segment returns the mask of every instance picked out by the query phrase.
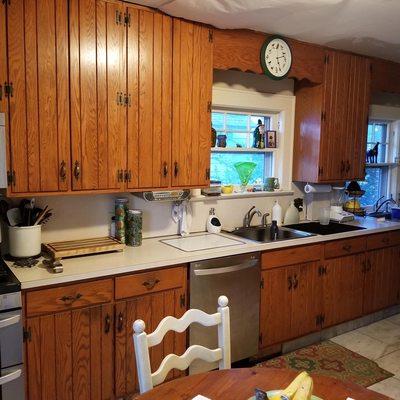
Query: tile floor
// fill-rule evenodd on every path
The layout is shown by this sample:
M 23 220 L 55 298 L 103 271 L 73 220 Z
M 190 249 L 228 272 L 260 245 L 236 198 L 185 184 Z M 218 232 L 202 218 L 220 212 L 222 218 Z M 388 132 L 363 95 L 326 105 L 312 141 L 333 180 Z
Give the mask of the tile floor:
M 396 315 L 360 328 L 329 339 L 365 357 L 375 361 L 382 368 L 394 374 L 394 376 L 371 386 L 370 389 L 388 396 L 396 400 L 400 400 L 400 313 Z

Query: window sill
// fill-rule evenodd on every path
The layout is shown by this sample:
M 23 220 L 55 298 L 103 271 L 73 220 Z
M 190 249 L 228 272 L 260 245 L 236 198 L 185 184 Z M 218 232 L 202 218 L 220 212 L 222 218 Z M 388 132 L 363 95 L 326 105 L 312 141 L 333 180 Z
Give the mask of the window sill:
M 211 150 L 212 153 L 226 153 L 224 152 L 231 153 L 268 153 L 277 151 L 277 148 L 265 148 L 263 149 L 253 148 L 241 147 L 243 148 L 233 147 L 224 147 L 226 148 L 220 147 L 212 147 Z
M 393 167 L 398 166 L 400 165 L 397 163 L 366 163 L 366 167 L 369 168 L 389 167 Z
M 290 196 L 294 194 L 294 191 L 284 190 L 279 191 L 269 192 L 261 191 L 263 192 L 246 192 L 242 193 L 222 194 L 218 196 L 208 196 L 200 195 L 195 197 L 191 197 L 190 202 L 204 202 L 221 200 L 238 199 L 246 198 L 265 197 L 269 197 Z

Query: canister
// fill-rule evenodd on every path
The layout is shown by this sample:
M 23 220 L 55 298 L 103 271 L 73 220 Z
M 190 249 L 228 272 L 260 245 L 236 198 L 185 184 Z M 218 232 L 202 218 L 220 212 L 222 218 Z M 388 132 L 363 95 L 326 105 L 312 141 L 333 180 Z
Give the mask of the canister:
M 140 246 L 142 243 L 142 227 L 143 219 L 141 210 L 127 210 L 126 227 L 126 244 L 129 246 Z
M 125 243 L 125 232 L 126 216 L 128 208 L 128 199 L 126 198 L 117 198 L 115 201 L 115 238 L 121 242 L 121 243 Z

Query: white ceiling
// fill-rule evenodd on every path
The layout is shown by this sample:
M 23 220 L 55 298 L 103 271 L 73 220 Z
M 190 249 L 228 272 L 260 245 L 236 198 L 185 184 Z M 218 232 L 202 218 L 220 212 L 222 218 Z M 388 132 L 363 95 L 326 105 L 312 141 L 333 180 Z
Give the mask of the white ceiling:
M 246 28 L 269 33 L 275 33 L 305 41 L 356 52 L 362 54 L 389 59 L 400 62 L 400 0 L 131 0 L 134 2 L 160 9 L 167 14 L 210 24 L 219 28 Z

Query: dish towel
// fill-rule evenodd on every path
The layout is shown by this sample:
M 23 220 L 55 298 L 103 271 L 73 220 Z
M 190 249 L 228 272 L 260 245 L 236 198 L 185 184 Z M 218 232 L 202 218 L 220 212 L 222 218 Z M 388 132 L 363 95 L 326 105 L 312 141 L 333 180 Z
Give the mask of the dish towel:
M 187 236 L 190 232 L 190 228 L 192 220 L 192 211 L 190 203 L 187 201 L 180 202 L 175 202 L 172 207 L 172 212 L 171 216 L 174 222 L 179 224 L 178 233 L 182 236 Z

